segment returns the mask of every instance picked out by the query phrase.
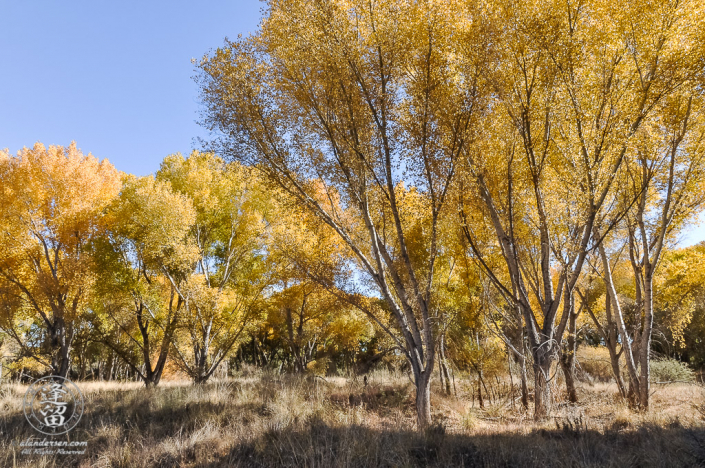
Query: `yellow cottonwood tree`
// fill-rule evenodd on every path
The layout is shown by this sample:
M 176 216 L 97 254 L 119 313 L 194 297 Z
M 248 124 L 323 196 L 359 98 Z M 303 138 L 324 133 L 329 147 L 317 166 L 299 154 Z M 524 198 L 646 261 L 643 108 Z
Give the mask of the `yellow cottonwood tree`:
M 119 198 L 112 203 L 106 214 L 106 234 L 96 239 L 93 246 L 96 258 L 96 299 L 93 303 L 93 326 L 101 336 L 104 343 L 116 352 L 149 387 L 159 383 L 167 361 L 175 332 L 183 316 L 185 303 L 179 291 L 188 281 L 194 264 L 198 258 L 198 248 L 188 235 L 196 216 L 191 199 L 174 192 L 168 183 L 156 180 L 151 176 L 144 177 L 126 176 Z
M 24 148 L 15 156 L 0 152 L 0 282 L 2 306 L 0 324 L 4 331 L 15 340 L 24 354 L 38 361 L 56 375 L 66 376 L 69 370 L 71 349 L 76 323 L 85 313 L 95 278 L 92 269 L 93 260 L 88 247 L 94 238 L 101 234 L 103 211 L 117 195 L 121 187 L 119 172 L 106 160 L 100 161 L 91 155 L 83 155 L 74 143 L 67 147 L 37 145 L 32 148 Z
M 199 251 L 188 280 L 176 290 L 184 302 L 185 313 L 175 339 L 175 348 L 180 366 L 198 383 L 205 383 L 233 348 L 261 309 L 261 301 L 272 276 L 264 254 L 266 234 L 264 215 L 271 203 L 253 171 L 235 162 L 225 164 L 222 159 L 211 154 L 193 151 L 187 159 L 179 154 L 171 155 L 164 159 L 156 176 L 157 180 L 169 183 L 173 190 L 191 200 L 196 216 L 189 228 L 189 237 Z
M 418 423 L 421 429 L 430 423 L 429 387 L 436 346 L 435 269 L 439 253 L 439 222 L 460 208 L 460 224 L 472 255 L 526 330 L 535 378 L 535 418 L 543 418 L 551 411 L 550 368 L 564 351 L 569 359 L 574 348 L 575 288 L 589 253 L 637 201 L 635 193 L 625 203 L 615 182 L 632 159 L 637 138 L 681 107 L 667 104 L 683 89 L 702 81 L 703 32 L 703 2 L 662 0 L 621 5 L 609 0 L 516 2 L 503 0 L 465 1 L 271 0 L 260 30 L 255 35 L 230 42 L 200 62 L 205 125 L 223 136 L 213 143 L 227 156 L 254 165 L 273 183 L 333 229 L 352 252 L 357 266 L 389 308 L 397 324 L 390 332 L 412 368 L 416 386 Z M 405 212 L 401 195 L 413 189 L 422 193 L 424 202 Z M 460 205 L 447 210 L 449 193 L 458 190 Z M 412 244 L 421 245 L 428 255 L 412 255 Z M 327 197 L 317 197 L 316 184 L 322 184 Z M 568 344 L 563 347 L 565 329 L 569 329 Z M 573 367 L 567 358 L 564 368 L 569 373 Z
M 616 315 L 630 381 L 630 403 L 644 410 L 649 408 L 650 388 L 650 359 L 654 319 L 655 279 L 662 255 L 684 224 L 700 212 L 705 205 L 705 97 L 702 92 L 702 83 L 691 76 L 679 77 L 677 92 L 673 92 L 653 106 L 656 118 L 643 126 L 635 137 L 625 162 L 626 182 L 619 187 L 622 200 L 633 200 L 623 222 L 626 233 L 626 249 L 631 267 L 634 287 L 634 299 L 639 315 L 638 326 L 631 332 L 626 328 L 623 307 L 618 295 L 607 249 L 603 244 L 599 248 L 605 285 Z
M 292 198 L 332 228 L 353 254 L 357 268 L 385 302 L 395 321 L 397 333 L 387 328 L 411 367 L 415 383 L 418 426 L 422 429 L 431 424 L 430 387 L 436 348 L 433 326 L 433 269 L 437 254 L 437 225 L 453 181 L 460 150 L 475 133 L 474 120 L 482 93 L 471 78 L 462 89 L 455 85 L 459 65 L 470 73 L 478 68 L 469 59 L 458 65 L 451 50 L 457 42 L 457 19 L 464 11 L 462 2 L 432 1 L 422 3 L 396 0 L 311 2 L 300 0 L 272 0 L 260 31 L 253 37 L 231 42 L 200 62 L 206 125 L 225 135 L 218 146 L 229 157 L 252 163 Z M 427 244 L 430 254 L 417 262 L 409 256 L 409 226 L 403 217 L 416 215 L 430 218 Z M 398 192 L 401 184 L 417 187 L 429 196 L 425 212 L 402 215 Z M 313 178 L 323 185 L 327 198 L 317 198 Z M 477 50 L 483 50 L 483 44 L 473 42 Z
M 608 1 L 598 0 L 582 2 L 484 2 L 493 19 L 487 26 L 493 40 L 485 75 L 497 99 L 487 118 L 486 133 L 465 152 L 468 203 L 483 206 L 475 221 L 492 226 L 496 241 L 486 248 L 499 248 L 506 264 L 499 270 L 486 269 L 495 286 L 524 319 L 533 361 L 535 380 L 535 418 L 545 417 L 551 410 L 550 367 L 560 354 L 564 333 L 575 313 L 574 291 L 589 252 L 621 218 L 637 198 L 621 199 L 616 181 L 630 159 L 640 133 L 664 119 L 662 108 L 684 88 L 693 86 L 702 72 L 702 2 L 634 2 L 626 6 Z M 464 218 L 468 237 L 472 237 L 472 219 Z M 473 239 L 475 256 L 487 255 Z M 507 274 L 508 282 L 496 274 L 503 270 Z

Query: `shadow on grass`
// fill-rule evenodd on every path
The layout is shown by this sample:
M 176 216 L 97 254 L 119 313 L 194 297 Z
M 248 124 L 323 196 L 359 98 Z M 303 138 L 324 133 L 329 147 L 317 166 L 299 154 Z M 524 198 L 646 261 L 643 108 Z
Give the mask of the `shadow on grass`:
M 204 420 L 210 421 L 215 425 L 233 424 L 230 418 L 233 412 L 228 412 L 229 406 L 222 402 L 200 401 L 181 402 L 176 398 L 165 404 L 155 403 L 163 399 L 164 390 L 143 390 L 126 396 L 124 392 L 105 392 L 87 402 L 85 411 L 77 426 L 65 436 L 48 436 L 47 440 L 88 440 L 91 447 L 99 450 L 112 442 L 109 435 L 96 435 L 101 427 L 119 427 L 119 436 L 125 440 L 137 440 L 147 436 L 152 440 L 158 441 L 180 432 L 189 433 L 199 428 Z M 0 432 L 6 443 L 19 442 L 28 438 L 41 439 L 45 437 L 30 426 L 22 411 L 0 417 Z M 261 405 L 238 405 L 242 414 L 257 414 Z M 161 398 L 156 392 L 163 392 Z M 3 459 L 0 455 L 0 467 Z M 67 466 L 73 466 L 70 462 Z
M 525 435 L 508 433 L 473 435 L 445 434 L 442 429 L 431 430 L 424 436 L 411 431 L 375 430 L 360 426 L 334 427 L 313 420 L 305 429 L 287 429 L 269 432 L 251 442 L 235 445 L 227 455 L 211 463 L 198 466 L 217 467 L 390 467 L 423 466 L 446 467 L 641 467 L 645 466 L 682 467 L 705 466 L 705 429 L 646 427 L 630 432 L 612 431 L 603 434 L 596 431 L 552 430 L 540 430 Z
M 397 427 L 370 428 L 363 426 L 332 423 L 333 419 L 292 420 L 290 424 L 281 426 L 267 402 L 274 399 L 277 389 L 271 385 L 245 397 L 234 395 L 237 385 L 203 387 L 203 392 L 179 388 L 130 391 L 108 391 L 87 395 L 86 411 L 77 428 L 70 433 L 70 440 L 88 440 L 89 448 L 85 457 L 55 457 L 40 461 L 44 468 L 101 466 L 132 467 L 408 467 L 422 466 L 445 467 L 681 467 L 705 466 L 705 427 L 687 428 L 675 422 L 665 427 L 644 425 L 636 429 L 617 425 L 603 433 L 576 424 L 553 430 L 535 430 L 529 433 L 451 434 L 436 426 L 425 434 Z M 22 412 L 12 411 L 0 415 L 0 448 L 0 466 L 13 466 L 15 454 L 8 451 L 10 442 L 39 436 L 27 423 Z M 380 411 L 389 407 L 403 409 L 406 405 L 406 393 L 382 389 L 367 392 L 351 403 L 365 405 L 371 411 Z M 33 468 L 40 465 L 37 458 L 19 457 L 17 466 Z M 351 395 L 334 396 L 330 398 L 333 406 L 350 404 Z M 216 436 L 199 437 L 198 433 L 206 422 Z

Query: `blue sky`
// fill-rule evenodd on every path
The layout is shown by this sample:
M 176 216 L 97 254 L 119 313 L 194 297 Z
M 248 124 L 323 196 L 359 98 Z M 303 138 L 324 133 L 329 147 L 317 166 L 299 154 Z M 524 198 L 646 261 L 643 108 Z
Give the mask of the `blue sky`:
M 36 142 L 67 145 L 74 139 L 81 149 L 100 158 L 107 158 L 120 170 L 142 175 L 154 172 L 162 158 L 170 153 L 191 151 L 196 136 L 205 136 L 204 130 L 197 124 L 198 88 L 192 78 L 195 69 L 190 59 L 201 57 L 211 49 L 222 45 L 225 37 L 236 38 L 239 33 L 254 32 L 258 25 L 263 4 L 256 0 L 204 1 L 114 1 L 0 0 L 0 64 L 0 148 L 8 148 L 13 154 L 24 146 L 31 146 Z
M 685 247 L 686 246 L 690 246 L 705 240 L 705 215 L 701 214 L 699 223 L 693 223 L 690 227 L 686 228 L 684 232 L 680 237 L 680 245 Z
M 263 4 L 257 0 L 203 1 L 116 1 L 0 0 L 0 65 L 0 148 L 7 148 L 13 153 L 38 141 L 48 144 L 68 145 L 74 139 L 83 151 L 109 160 L 120 170 L 140 175 L 152 174 L 166 155 L 176 152 L 188 153 L 195 145 L 194 138 L 207 134 L 198 124 L 198 87 L 192 79 L 194 69 L 191 59 L 201 57 L 211 49 L 221 46 L 225 37 L 233 38 L 257 30 Z M 705 239 L 705 222 L 683 234 L 681 245 L 690 245 Z

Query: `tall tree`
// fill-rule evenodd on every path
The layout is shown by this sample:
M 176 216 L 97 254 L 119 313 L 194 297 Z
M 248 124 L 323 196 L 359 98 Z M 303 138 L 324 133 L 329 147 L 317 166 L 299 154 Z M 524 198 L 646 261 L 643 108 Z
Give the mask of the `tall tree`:
M 95 288 L 97 293 L 94 303 L 93 325 L 101 333 L 104 343 L 114 350 L 148 386 L 155 386 L 159 383 L 167 361 L 174 336 L 183 314 L 185 301 L 179 291 L 187 282 L 198 257 L 198 249 L 188 235 L 196 217 L 192 202 L 185 196 L 174 192 L 168 183 L 155 180 L 152 176 L 142 177 L 126 176 L 120 195 L 111 205 L 106 216 L 107 233 L 94 241 L 97 262 L 96 267 L 98 278 Z
M 198 247 L 198 255 L 187 282 L 176 289 L 184 303 L 185 312 L 175 345 L 178 361 L 183 369 L 198 383 L 206 382 L 237 343 L 261 306 L 260 301 L 271 277 L 264 257 L 266 227 L 264 215 L 270 200 L 265 200 L 265 195 L 252 171 L 235 162 L 226 165 L 222 159 L 211 154 L 194 152 L 187 159 L 178 154 L 166 157 L 156 175 L 157 180 L 168 182 L 174 191 L 187 197 L 193 204 L 196 214 L 193 224 L 189 227 L 191 240 Z
M 484 217 L 495 232 L 495 241 L 484 247 L 501 251 L 508 282 L 488 267 L 486 272 L 507 300 L 523 318 L 533 360 L 535 380 L 535 418 L 542 418 L 551 411 L 549 369 L 560 353 L 563 336 L 574 310 L 574 289 L 589 252 L 616 223 L 630 204 L 617 203 L 615 177 L 625 164 L 640 130 L 656 123 L 663 115 L 657 110 L 684 85 L 695 80 L 703 46 L 696 40 L 701 30 L 692 23 L 701 19 L 692 12 L 703 9 L 697 2 L 663 2 L 631 4 L 626 8 L 608 1 L 599 0 L 574 3 L 558 2 L 493 2 L 487 6 L 496 20 L 489 24 L 494 38 L 491 64 L 486 73 L 497 98 L 484 137 L 466 151 L 468 200 L 485 205 L 476 220 Z M 487 255 L 473 233 L 471 214 L 464 216 L 465 232 L 476 256 Z M 598 236 L 593 229 L 597 224 L 603 227 Z
M 457 41 L 458 17 L 463 9 L 457 2 L 335 1 L 272 0 L 262 26 L 255 36 L 230 42 L 200 63 L 205 125 L 223 135 L 218 145 L 223 154 L 256 165 L 269 180 L 332 228 L 354 254 L 356 266 L 380 295 L 395 318 L 396 331 L 385 326 L 410 364 L 415 381 L 418 428 L 430 425 L 430 383 L 435 360 L 436 338 L 434 332 L 434 270 L 438 249 L 438 227 L 456 171 L 459 154 L 475 132 L 474 116 L 481 106 L 481 92 L 473 76 L 479 70 L 473 58 L 459 64 L 451 50 Z M 429 219 L 422 237 L 429 254 L 414 260 L 409 253 L 409 236 L 417 218 Z M 402 206 L 405 187 L 418 187 L 429 201 L 406 209 Z M 462 67 L 469 78 L 458 87 L 458 69 Z M 478 39 L 471 44 L 481 57 L 484 46 Z M 480 22 L 473 22 L 470 28 L 481 28 Z M 468 33 L 470 39 L 482 38 Z
M 677 93 L 672 93 L 656 107 L 657 118 L 644 126 L 638 134 L 626 166 L 628 182 L 622 186 L 624 199 L 636 199 L 624 221 L 627 238 L 627 250 L 633 274 L 636 306 L 641 315 L 639 325 L 631 336 L 624 324 L 624 311 L 615 287 L 607 250 L 604 245 L 599 249 L 605 286 L 615 310 L 631 385 L 632 403 L 643 409 L 648 409 L 650 393 L 650 358 L 654 316 L 654 279 L 665 248 L 685 222 L 698 214 L 705 201 L 705 104 L 701 83 L 694 81 L 680 81 Z
M 73 142 L 69 147 L 54 146 L 46 147 L 38 142 L 32 149 L 23 148 L 16 157 L 0 152 L 0 259 L 0 293 L 2 297 L 2 327 L 18 344 L 26 356 L 30 356 L 50 369 L 53 375 L 67 376 L 70 366 L 70 354 L 77 323 L 86 310 L 94 278 L 91 267 L 92 259 L 87 247 L 96 236 L 100 235 L 103 210 L 120 191 L 120 177 L 118 171 L 106 160 L 100 161 L 91 155 L 83 155 Z M 34 335 L 27 327 L 35 327 L 41 331 L 41 344 L 37 347 L 26 340 Z

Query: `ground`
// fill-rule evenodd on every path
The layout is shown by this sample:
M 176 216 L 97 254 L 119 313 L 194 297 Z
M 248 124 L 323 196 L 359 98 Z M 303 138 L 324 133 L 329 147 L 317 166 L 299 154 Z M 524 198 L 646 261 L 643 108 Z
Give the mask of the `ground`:
M 697 384 L 655 385 L 650 412 L 632 413 L 618 397 L 615 385 L 602 383 L 580 385 L 578 404 L 561 403 L 562 395 L 558 388 L 552 417 L 537 424 L 521 407 L 515 390 L 513 395 L 508 384 L 499 380 L 490 388 L 491 400 L 483 397 L 484 409 L 472 395 L 470 381 L 459 377 L 455 383 L 456 395 L 445 396 L 438 385 L 433 387 L 432 408 L 435 426 L 423 434 L 416 432 L 412 386 L 405 374 L 372 373 L 366 386 L 362 378 L 285 376 L 268 373 L 257 373 L 195 386 L 186 381 L 163 382 L 155 389 L 145 389 L 140 383 L 86 382 L 78 384 L 84 394 L 86 411 L 77 427 L 61 440 L 88 441 L 85 455 L 25 456 L 17 444 L 30 437 L 38 437 L 22 414 L 22 399 L 27 386 L 5 383 L 0 386 L 0 467 L 153 467 L 288 466 L 292 467 L 523 466 L 560 467 L 705 466 L 705 389 Z

